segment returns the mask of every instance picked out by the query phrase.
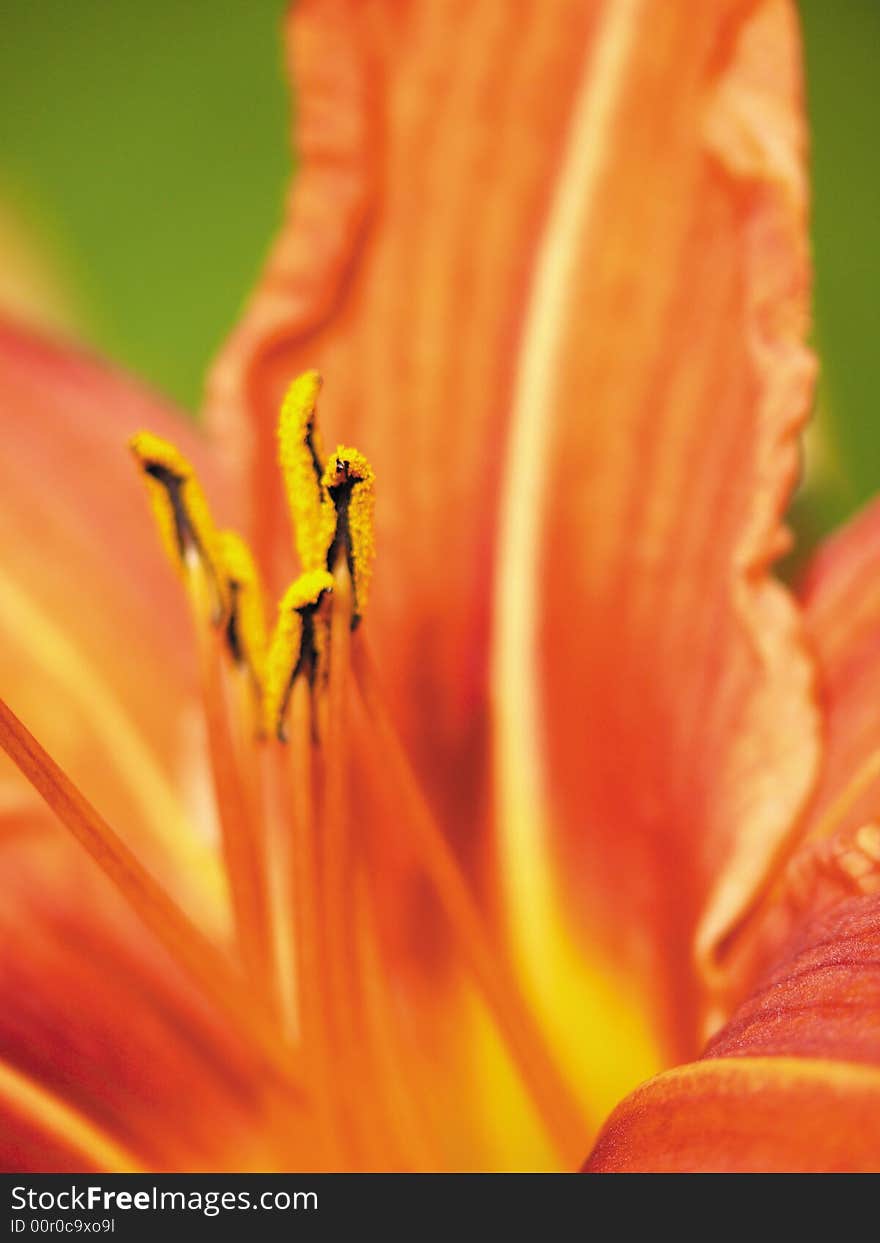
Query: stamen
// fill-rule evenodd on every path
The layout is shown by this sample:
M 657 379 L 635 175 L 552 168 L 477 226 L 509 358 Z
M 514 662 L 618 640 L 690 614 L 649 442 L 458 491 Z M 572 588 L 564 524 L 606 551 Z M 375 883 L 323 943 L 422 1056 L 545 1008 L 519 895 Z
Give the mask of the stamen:
M 371 726 L 368 735 L 374 743 L 381 773 L 393 788 L 393 796 L 426 874 L 430 878 L 477 983 L 527 1087 L 565 1163 L 574 1162 L 589 1133 L 579 1107 L 553 1059 L 505 962 L 489 941 L 481 917 L 447 841 L 429 809 L 400 742 L 381 692 L 363 635 L 359 633 L 354 636 L 353 667 L 362 702 Z
M 349 679 L 352 606 L 352 587 L 346 560 L 342 557 L 335 568 L 332 600 L 326 741 L 321 751 L 324 762 L 324 799 L 322 823 L 324 923 L 327 952 L 327 978 L 333 1057 L 337 1073 L 334 1096 L 342 1141 L 348 1146 L 349 1161 L 356 1162 L 359 1140 L 351 1106 L 363 1077 L 354 1067 L 352 1057 L 363 1042 L 356 951 L 353 939 L 355 902 L 348 811 L 348 745 L 347 698 Z
M 368 462 L 357 449 L 340 445 L 325 466 L 316 417 L 316 405 L 322 378 L 313 370 L 298 376 L 288 391 L 283 403 L 279 423 L 279 457 L 294 527 L 295 542 L 304 571 L 323 569 L 332 572 L 340 555 L 346 556 L 353 586 L 354 606 L 352 623 L 356 625 L 366 608 L 375 552 L 373 515 L 374 509 L 374 474 Z
M 375 475 L 366 459 L 357 449 L 340 445 L 327 464 L 322 481 L 335 507 L 336 525 L 333 541 L 327 554 L 327 568 L 332 571 L 339 556 L 345 555 L 351 577 L 353 596 L 352 626 L 356 625 L 366 610 L 375 554 L 374 523 L 375 493 Z
M 510 972 L 492 944 L 449 845 L 430 812 L 395 731 L 359 635 L 351 636 L 367 605 L 374 559 L 374 472 L 359 450 L 341 445 L 325 463 L 316 422 L 316 404 L 322 380 L 316 372 L 305 372 L 290 386 L 279 418 L 279 454 L 303 573 L 282 597 L 275 629 L 267 642 L 259 577 L 247 547 L 234 534 L 217 534 L 193 470 L 171 446 L 144 432 L 131 444 L 145 474 L 162 537 L 188 588 L 199 639 L 209 738 L 237 926 L 244 963 L 277 1003 L 285 1031 L 298 1034 L 306 1073 L 318 1094 L 317 1114 L 325 1148 L 355 1169 L 378 1150 L 394 1165 L 417 1143 L 429 1150 L 417 1116 L 364 1084 L 363 1058 L 391 1072 L 388 1049 L 379 1057 L 386 1000 L 378 977 L 383 951 L 369 917 L 357 843 L 351 835 L 348 698 L 352 660 L 377 759 L 378 779 L 408 825 L 419 862 L 431 881 L 488 1008 L 566 1164 L 583 1156 L 585 1122 L 542 1038 Z M 222 657 L 225 651 L 248 675 L 269 744 L 259 746 L 261 777 L 252 783 L 260 797 L 248 800 L 242 773 L 247 742 L 231 734 Z M 253 807 L 267 818 L 268 879 L 253 862 L 261 841 Z M 291 748 L 277 746 L 286 740 L 290 716 Z M 316 801 L 313 779 L 316 771 L 321 781 Z
M 201 562 L 211 589 L 211 616 L 216 625 L 228 614 L 229 600 L 225 577 L 220 569 L 219 537 L 204 493 L 192 467 L 173 445 L 149 432 L 140 432 L 130 440 L 130 447 L 143 472 L 151 505 L 163 544 L 173 565 L 186 578 L 188 565 L 195 559 Z
M 324 651 L 325 641 L 317 614 L 327 593 L 333 590 L 333 577 L 322 568 L 303 573 L 286 591 L 280 603 L 278 619 L 269 645 L 265 668 L 263 706 L 265 731 L 271 736 L 286 742 L 285 719 L 294 681 L 300 672 L 306 675 L 310 684 L 323 677 L 325 668 Z
M 221 566 L 229 591 L 229 612 L 226 624 L 226 642 L 233 660 L 248 670 L 256 701 L 260 704 L 265 673 L 267 638 L 263 591 L 259 573 L 248 545 L 236 532 L 222 531 L 218 543 Z
M 232 729 L 224 675 L 227 636 L 212 625 L 206 611 L 207 590 L 201 562 L 191 562 L 188 585 L 198 646 L 202 693 L 207 735 L 226 870 L 232 902 L 237 943 L 246 971 L 257 983 L 266 998 L 270 995 L 272 977 L 264 883 L 257 839 L 249 818 L 250 805 Z
M 267 994 L 272 978 L 265 897 L 257 838 L 249 820 L 250 805 L 231 726 L 223 666 L 227 647 L 239 661 L 248 661 L 257 691 L 261 680 L 265 634 L 259 580 L 247 547 L 236 535 L 221 536 L 214 525 L 206 499 L 192 469 L 174 446 L 145 431 L 132 438 L 131 446 L 137 461 L 141 464 L 161 536 L 187 590 L 198 644 L 204 710 L 227 877 L 231 894 L 237 943 L 245 968 Z M 215 629 L 224 622 L 224 631 Z
M 59 1141 L 76 1154 L 77 1158 L 98 1171 L 109 1170 L 116 1173 L 146 1173 L 146 1166 L 94 1121 L 84 1115 L 31 1078 L 5 1062 L 0 1062 L 0 1100 L 4 1111 L 20 1117 L 40 1134 Z
M 266 817 L 265 843 L 267 884 L 274 979 L 274 999 L 279 1021 L 286 1038 L 299 1043 L 302 1063 L 305 1069 L 301 1035 L 301 1003 L 298 996 L 296 905 L 293 881 L 294 876 L 293 853 L 296 832 L 293 793 L 285 750 L 274 737 L 269 737 L 260 748 L 260 763 L 262 778 L 263 806 Z
M 312 778 L 313 688 L 325 676 L 325 643 L 317 637 L 326 627 L 319 614 L 323 600 L 333 587 L 332 577 L 321 569 L 303 574 L 288 589 L 280 603 L 278 620 L 269 645 L 264 678 L 264 732 L 269 741 L 263 758 L 269 813 L 267 843 L 269 865 L 272 935 L 281 1018 L 288 1033 L 298 1032 L 308 1080 L 315 1085 L 320 1142 L 329 1150 L 334 1143 L 326 1106 L 333 1090 L 321 989 L 324 976 L 317 902 L 319 885 Z M 285 722 L 289 711 L 293 742 L 288 757 L 278 743 L 288 741 Z
M 337 1149 L 344 1142 L 351 1100 L 350 1089 L 344 1089 L 342 1064 L 354 1032 L 348 1030 L 330 1053 L 328 1028 L 337 1012 L 333 999 L 336 914 L 329 916 L 326 883 L 319 864 L 313 789 L 313 740 L 316 736 L 314 718 L 328 673 L 327 622 L 321 615 L 322 603 L 336 591 L 335 578 L 322 569 L 305 572 L 286 592 L 280 604 L 278 621 L 269 646 L 264 693 L 265 727 L 276 762 L 275 784 L 280 793 L 271 832 L 273 913 L 277 962 L 282 970 L 295 964 L 298 996 L 298 1025 L 310 1081 L 321 1086 L 319 1094 L 326 1108 L 320 1119 L 325 1146 Z M 286 719 L 290 717 L 289 768 L 276 769 L 281 756 L 273 740 L 288 741 Z M 333 875 L 333 832 L 328 836 L 325 826 L 323 837 L 325 867 Z M 328 734 L 326 755 L 337 755 L 337 741 Z M 289 1025 L 292 1000 L 280 981 Z M 350 623 L 350 597 L 347 590 L 342 605 L 349 610 L 345 623 L 346 638 Z M 334 826 L 333 798 L 328 795 Z M 325 986 L 330 989 L 325 1009 Z M 319 911 L 319 894 L 325 897 Z
M 224 631 L 225 646 L 235 666 L 225 684 L 233 696 L 231 705 L 224 701 L 234 737 L 235 756 L 228 766 L 239 803 L 238 825 L 241 830 L 240 861 L 233 860 L 232 826 L 227 823 L 224 829 L 225 854 L 240 921 L 243 956 L 253 964 L 265 994 L 274 1010 L 280 1010 L 280 998 L 276 991 L 277 976 L 273 959 L 273 935 L 266 832 L 266 791 L 261 770 L 261 749 L 257 743 L 263 736 L 263 689 L 267 651 L 267 639 L 262 587 L 258 571 L 247 543 L 235 532 L 225 531 L 219 536 L 222 567 L 229 587 L 230 607 Z M 250 874 L 249 883 L 237 875 L 241 868 L 244 877 Z M 214 746 L 222 751 L 222 739 Z M 217 726 L 222 736 L 222 719 Z
M 312 695 L 307 679 L 302 675 L 296 678 L 291 695 L 290 715 L 291 719 L 290 771 L 293 820 L 291 850 L 296 957 L 296 975 L 300 1008 L 299 1019 L 305 1074 L 314 1086 L 321 1139 L 328 1153 L 337 1143 L 331 1107 L 334 1074 L 328 1041 L 328 1016 L 325 1009 L 326 947 L 323 942 L 319 908 L 321 885 L 314 797 L 313 758 Z
M 296 546 L 304 572 L 326 568 L 326 555 L 336 529 L 336 516 L 332 502 L 321 482 L 324 468 L 323 455 L 315 414 L 316 404 L 322 381 L 318 372 L 308 371 L 293 381 L 284 399 L 278 429 L 280 462 L 293 521 Z
M 228 1021 L 233 1030 L 238 1030 L 259 1054 L 269 1072 L 294 1087 L 289 1049 L 281 1045 L 259 1001 L 220 953 L 170 897 L 5 704 L 0 699 L 0 745 L 63 824 L 99 866 L 141 920 Z

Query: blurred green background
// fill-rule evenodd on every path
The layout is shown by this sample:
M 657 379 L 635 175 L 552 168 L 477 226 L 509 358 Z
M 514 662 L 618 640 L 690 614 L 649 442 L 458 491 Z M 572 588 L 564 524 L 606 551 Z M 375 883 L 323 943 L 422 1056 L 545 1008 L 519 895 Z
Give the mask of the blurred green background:
M 193 410 L 197 406 L 204 367 L 237 314 L 279 220 L 288 169 L 288 105 L 282 73 L 279 32 L 284 0 L 2 0 L 0 59 L 0 262 L 10 255 L 47 256 L 43 274 L 34 265 L 6 283 L 60 285 L 59 318 L 76 324 L 100 350 L 116 358 Z M 801 554 L 826 530 L 880 487 L 880 427 L 875 416 L 875 396 L 880 390 L 880 338 L 877 307 L 880 284 L 880 162 L 877 158 L 880 0 L 802 0 L 813 145 L 816 344 L 823 364 L 817 417 L 809 444 L 807 477 L 792 510 Z
M 289 105 L 283 76 L 280 29 L 285 0 L 0 0 L 0 197 L 28 224 L 34 246 L 47 252 L 76 297 L 70 313 L 95 345 L 192 409 L 197 407 L 205 364 L 232 323 L 279 221 L 289 166 Z

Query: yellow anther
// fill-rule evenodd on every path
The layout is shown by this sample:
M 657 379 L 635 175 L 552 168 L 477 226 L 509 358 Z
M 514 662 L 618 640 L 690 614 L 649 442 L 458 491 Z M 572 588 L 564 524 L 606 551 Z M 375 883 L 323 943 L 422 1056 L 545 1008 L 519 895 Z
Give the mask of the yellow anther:
M 220 561 L 229 593 L 230 606 L 227 624 L 227 639 L 233 659 L 247 667 L 258 693 L 262 688 L 265 669 L 267 638 L 263 591 L 259 573 L 248 545 L 242 537 L 231 531 L 223 531 L 219 537 Z
M 206 497 L 191 465 L 172 444 L 149 432 L 140 432 L 131 439 L 130 446 L 136 459 L 143 471 L 150 501 L 162 541 L 173 564 L 187 579 L 199 567 L 209 582 L 213 620 L 218 624 L 228 615 L 229 595 L 225 577 L 220 567 L 219 536 L 210 513 Z
M 339 555 L 346 555 L 352 577 L 355 621 L 364 613 L 368 597 L 374 556 L 374 473 L 363 455 L 355 449 L 341 445 L 325 465 L 317 423 L 316 408 L 322 377 L 315 371 L 307 371 L 291 383 L 283 403 L 279 424 L 279 457 L 294 525 L 296 545 L 304 571 L 333 568 Z
M 287 590 L 281 600 L 279 609 L 299 611 L 317 606 L 325 592 L 333 590 L 333 578 L 326 570 L 320 569 L 302 573 Z
M 263 727 L 267 735 L 284 739 L 284 716 L 295 672 L 299 665 L 301 650 L 303 623 L 301 615 L 293 610 L 285 610 L 282 602 L 277 623 L 268 648 L 264 683 L 263 704 Z
M 279 459 L 294 525 L 295 542 L 303 571 L 325 568 L 328 551 L 336 528 L 336 517 L 333 505 L 321 483 L 323 468 L 323 454 L 316 419 L 316 405 L 321 386 L 321 376 L 315 371 L 307 371 L 293 381 L 283 401 L 278 429 Z
M 280 601 L 278 619 L 269 644 L 265 666 L 263 705 L 265 731 L 284 740 L 284 719 L 293 681 L 302 672 L 314 676 L 325 648 L 321 625 L 315 625 L 315 614 L 326 593 L 333 590 L 333 578 L 326 570 L 311 570 L 301 575 L 288 589 Z
M 328 568 L 332 568 L 335 558 L 343 553 L 347 556 L 352 579 L 355 621 L 363 615 L 367 604 L 375 554 L 374 518 L 375 498 L 375 475 L 365 457 L 356 449 L 340 445 L 328 461 L 322 479 L 323 484 L 332 499 L 337 516 L 337 523 L 334 541 L 328 559 Z

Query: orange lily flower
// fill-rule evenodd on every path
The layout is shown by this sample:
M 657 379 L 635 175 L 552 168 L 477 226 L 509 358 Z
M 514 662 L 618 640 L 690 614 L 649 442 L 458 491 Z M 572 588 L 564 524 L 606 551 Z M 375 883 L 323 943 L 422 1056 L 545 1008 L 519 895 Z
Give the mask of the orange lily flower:
M 1 466 L 3 693 L 0 782 L 4 893 L 0 909 L 0 1158 L 5 1169 L 576 1169 L 628 1169 L 880 1169 L 880 1006 L 874 966 L 880 913 L 876 684 L 880 679 L 880 511 L 871 510 L 823 549 L 798 600 L 774 579 L 815 367 L 804 345 L 809 295 L 800 49 L 789 0 L 654 5 L 641 0 L 535 0 L 527 4 L 300 0 L 288 28 L 301 168 L 266 276 L 210 377 L 204 439 L 132 383 L 77 354 L 1 330 L 0 379 L 10 432 Z M 164 564 L 124 446 L 130 438 L 179 581 Z M 262 610 L 268 597 L 282 599 L 274 629 Z

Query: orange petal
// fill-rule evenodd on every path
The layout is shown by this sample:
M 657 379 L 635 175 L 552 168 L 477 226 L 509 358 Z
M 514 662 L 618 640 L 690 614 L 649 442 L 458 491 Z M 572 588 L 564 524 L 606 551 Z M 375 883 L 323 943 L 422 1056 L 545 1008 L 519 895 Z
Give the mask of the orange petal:
M 779 953 L 779 947 L 807 909 L 816 909 L 874 882 L 873 856 L 880 848 L 874 843 L 880 832 L 874 825 L 880 816 L 880 558 L 880 503 L 875 502 L 826 542 L 814 558 L 800 590 L 808 639 L 815 655 L 825 734 L 824 758 L 817 790 L 798 830 L 800 845 L 789 864 L 725 949 L 725 986 L 735 997 L 748 988 L 757 968 Z
M 594 1170 L 879 1170 L 880 1166 L 880 987 L 876 966 L 880 931 L 880 895 L 845 899 L 800 927 L 776 968 L 708 1046 L 704 1061 L 659 1077 L 633 1094 L 610 1118 L 587 1165 Z
M 135 841 L 141 857 L 162 870 L 193 911 L 217 920 L 217 872 L 205 844 L 189 843 L 187 821 L 177 786 L 185 770 L 181 759 L 199 746 L 194 647 L 181 590 L 159 549 L 151 518 L 125 445 L 131 433 L 145 426 L 177 439 L 203 470 L 209 466 L 204 448 L 173 413 L 136 385 L 78 353 L 35 339 L 8 325 L 0 325 L 0 395 L 7 414 L 3 453 L 0 457 L 0 531 L 4 551 L 0 582 L 3 693 L 89 797 Z M 29 796 L 3 760 L 0 797 L 6 809 L 21 805 Z M 213 494 L 217 494 L 218 473 L 208 469 Z
M 880 1170 L 880 1071 L 843 1063 L 802 1059 L 742 1058 L 707 1061 L 666 1073 L 633 1094 L 614 1112 L 584 1168 L 588 1172 L 873 1172 Z
M 565 955 L 551 966 L 552 943 L 565 935 L 602 947 L 597 962 L 651 999 L 666 1039 L 666 1059 L 697 1051 L 695 959 L 710 970 L 716 947 L 781 853 L 813 784 L 820 747 L 812 668 L 796 609 L 770 571 L 787 538 L 781 520 L 799 469 L 797 434 L 808 412 L 814 365 L 803 344 L 809 283 L 800 55 L 793 5 L 770 0 L 759 5 L 607 6 L 584 88 L 551 227 L 539 263 L 519 366 L 501 542 L 495 681 L 499 718 L 498 754 L 512 900 L 524 959 L 548 1012 L 564 995 Z M 541 842 L 548 824 L 555 826 L 563 867 L 554 874 Z M 534 934 L 539 911 L 560 926 L 541 943 Z
M 880 944 L 880 895 L 875 893 L 860 897 L 849 897 L 810 917 L 803 916 L 772 971 L 706 1048 L 707 1057 L 763 1056 L 828 1058 L 872 1064 L 880 1069 L 880 978 L 877 971 L 877 955 Z
M 279 1115 L 249 1051 L 230 1034 L 226 1018 L 201 1000 L 165 953 L 154 945 L 123 906 L 117 894 L 75 845 L 54 832 L 39 831 L 13 837 L 2 845 L 4 895 L 0 910 L 0 1049 L 0 1166 L 33 1170 L 140 1167 L 162 1170 L 279 1168 L 284 1152 Z
M 880 883 L 880 826 L 880 710 L 880 503 L 875 502 L 826 542 L 814 558 L 800 591 L 807 631 L 816 659 L 826 735 L 823 766 L 816 794 L 799 829 L 801 844 L 774 886 L 730 946 L 727 981 L 734 996 L 762 965 L 774 960 L 793 931 L 809 912 L 818 913 L 846 897 L 875 891 Z

